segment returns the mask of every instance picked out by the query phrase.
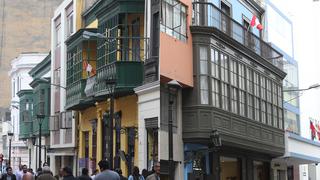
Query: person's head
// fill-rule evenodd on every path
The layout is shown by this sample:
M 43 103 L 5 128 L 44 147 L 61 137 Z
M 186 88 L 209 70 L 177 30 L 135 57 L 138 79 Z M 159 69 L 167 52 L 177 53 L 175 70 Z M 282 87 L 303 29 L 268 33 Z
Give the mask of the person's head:
M 155 162 L 154 165 L 153 169 L 154 167 L 154 172 L 159 175 L 160 175 L 160 163 L 159 162 Z
M 88 175 L 88 169 L 87 168 L 83 168 L 82 171 L 82 175 Z
M 102 171 L 109 169 L 109 162 L 106 160 L 101 160 L 98 164 L 101 172 Z
M 8 175 L 12 175 L 12 167 L 7 167 L 6 170 Z
M 29 172 L 33 174 L 33 169 L 31 168 L 29 168 L 28 171 Z
M 74 174 L 72 173 L 72 169 L 71 168 L 66 166 L 67 167 L 65 167 L 61 170 L 63 170 L 63 176 L 66 176 Z
M 139 174 L 139 168 L 136 166 L 134 166 L 133 171 L 133 173 L 131 173 L 135 176 L 138 176 Z
M 51 171 L 49 166 L 44 166 L 42 169 L 42 173 L 45 174 L 51 174 Z
M 23 173 L 27 173 L 28 170 L 27 165 L 23 165 L 22 168 Z
M 148 171 L 145 169 L 142 170 L 142 175 L 143 177 L 147 177 L 148 175 Z
M 115 169 L 115 171 L 120 175 L 122 175 L 122 170 L 119 168 Z

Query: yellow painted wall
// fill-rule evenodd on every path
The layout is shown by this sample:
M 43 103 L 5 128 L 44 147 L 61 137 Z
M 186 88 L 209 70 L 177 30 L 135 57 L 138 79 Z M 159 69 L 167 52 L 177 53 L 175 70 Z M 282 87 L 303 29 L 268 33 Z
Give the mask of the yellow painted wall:
M 84 0 L 77 0 L 76 9 L 77 14 L 76 15 L 76 31 L 77 31 L 82 28 L 82 14 L 84 6 Z
M 97 28 L 98 26 L 98 20 L 97 19 L 95 20 L 90 24 L 85 28 Z
M 97 164 L 102 158 L 102 145 L 101 143 L 102 139 L 101 135 L 102 119 L 102 115 L 105 111 L 109 110 L 109 101 L 104 101 L 99 103 L 96 103 L 96 107 L 91 107 L 84 110 L 80 112 L 79 129 L 79 158 L 84 158 L 84 141 L 83 132 L 89 131 L 89 157 L 92 158 L 92 146 L 91 148 L 92 140 L 92 128 L 90 120 L 97 118 Z M 130 96 L 122 97 L 115 100 L 115 108 L 114 112 L 121 111 L 122 116 L 121 117 L 121 122 L 122 128 L 130 127 L 134 127 L 138 128 L 138 117 L 137 110 L 138 112 L 137 102 L 137 98 L 135 94 Z M 128 149 L 128 138 L 126 132 L 121 135 L 121 142 L 120 149 L 127 153 Z M 138 161 L 138 140 L 136 137 L 135 143 L 135 147 L 134 164 L 137 165 Z M 121 160 L 121 168 L 124 175 L 127 175 L 127 168 L 125 162 Z M 115 133 L 114 131 L 114 154 L 115 152 Z

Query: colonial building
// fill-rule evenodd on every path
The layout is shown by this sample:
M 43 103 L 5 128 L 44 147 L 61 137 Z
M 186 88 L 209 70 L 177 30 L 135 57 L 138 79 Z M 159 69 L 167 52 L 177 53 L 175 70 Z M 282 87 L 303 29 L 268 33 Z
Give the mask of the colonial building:
M 27 91 L 32 95 L 32 88 L 30 85 L 33 79 L 31 75 L 30 77 L 29 71 L 33 68 L 45 58 L 48 54 L 36 53 L 22 53 L 10 63 L 12 67 L 9 73 L 11 80 L 12 85 L 11 116 L 10 120 L 3 124 L 4 129 L 7 129 L 7 132 L 13 132 L 13 137 L 7 137 L 12 138 L 11 159 L 11 165 L 14 169 L 18 169 L 18 166 L 22 164 L 30 165 L 31 160 L 29 157 L 28 145 L 26 140 L 32 137 L 33 131 L 31 127 L 33 119 L 31 117 L 32 107 L 32 99 L 24 101 L 24 97 L 20 96 L 22 92 Z M 22 118 L 22 111 L 25 111 L 30 114 L 24 114 L 30 118 L 26 119 Z M 9 154 L 8 153 L 6 158 L 8 159 Z M 8 141 L 6 144 L 9 145 Z M 27 127 L 25 126 L 27 123 Z
M 220 179 L 255 179 L 259 178 L 270 179 L 270 165 L 272 157 L 277 157 L 284 154 L 284 133 L 282 83 L 285 76 L 282 64 L 282 55 L 262 39 L 265 33 L 249 25 L 253 15 L 263 21 L 264 7 L 259 3 L 250 0 L 236 1 L 193 1 L 188 0 L 176 1 L 167 1 L 146 1 L 147 13 L 146 21 L 151 22 L 147 29 L 150 36 L 151 55 L 145 62 L 145 84 L 135 89 L 139 99 L 139 133 L 149 136 L 140 140 L 139 153 L 153 156 L 141 159 L 140 168 L 149 167 L 150 162 L 157 160 L 161 162 L 161 168 L 163 179 L 173 172 L 175 179 L 215 178 Z M 160 97 L 160 113 L 156 111 L 147 112 L 147 109 L 154 110 L 159 104 Z M 221 139 L 222 146 L 218 143 L 213 143 L 213 137 Z M 156 75 L 158 69 L 160 78 Z
M 99 161 L 106 158 L 109 159 L 113 168 L 121 168 L 125 176 L 130 174 L 132 167 L 138 164 L 138 131 L 137 98 L 134 94 L 133 88 L 142 84 L 143 76 L 143 64 L 146 54 L 147 41 L 144 37 L 144 1 L 139 0 L 131 1 L 108 1 L 98 0 L 88 9 L 82 14 L 83 18 L 83 29 L 80 29 L 66 41 L 67 47 L 67 54 L 66 109 L 77 111 L 78 125 L 79 129 L 78 136 L 79 149 L 78 153 L 79 157 L 79 169 L 86 167 L 91 171 L 95 170 Z

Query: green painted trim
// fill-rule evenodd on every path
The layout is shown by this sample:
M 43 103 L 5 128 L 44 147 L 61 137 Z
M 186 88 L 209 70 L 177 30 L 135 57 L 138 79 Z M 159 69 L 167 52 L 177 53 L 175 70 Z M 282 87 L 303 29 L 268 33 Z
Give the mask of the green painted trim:
M 74 34 L 68 38 L 65 42 L 65 43 L 67 46 L 67 51 L 71 50 L 72 49 L 80 44 L 81 44 L 81 42 L 89 40 L 96 40 L 94 39 L 87 39 L 83 37 L 83 33 L 84 31 L 88 31 L 94 33 L 98 32 L 96 28 L 83 28 L 85 29 L 80 29 Z
M 51 52 L 49 52 L 48 56 L 33 68 L 29 71 L 29 75 L 34 78 L 39 78 L 46 73 L 50 71 L 51 67 Z

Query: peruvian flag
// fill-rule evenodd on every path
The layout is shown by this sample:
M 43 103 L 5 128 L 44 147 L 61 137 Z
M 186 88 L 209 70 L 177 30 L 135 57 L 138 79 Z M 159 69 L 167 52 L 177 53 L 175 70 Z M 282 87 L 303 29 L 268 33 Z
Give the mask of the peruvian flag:
M 83 62 L 83 69 L 89 73 L 91 73 L 96 74 L 95 69 L 90 65 L 92 64 L 89 64 L 85 59 Z
M 261 31 L 263 28 L 262 24 L 261 24 L 256 16 L 253 16 L 250 24 L 252 26 L 250 27 L 255 27 L 259 30 Z
M 316 137 L 316 129 L 312 121 L 310 121 L 311 137 L 313 141 Z

